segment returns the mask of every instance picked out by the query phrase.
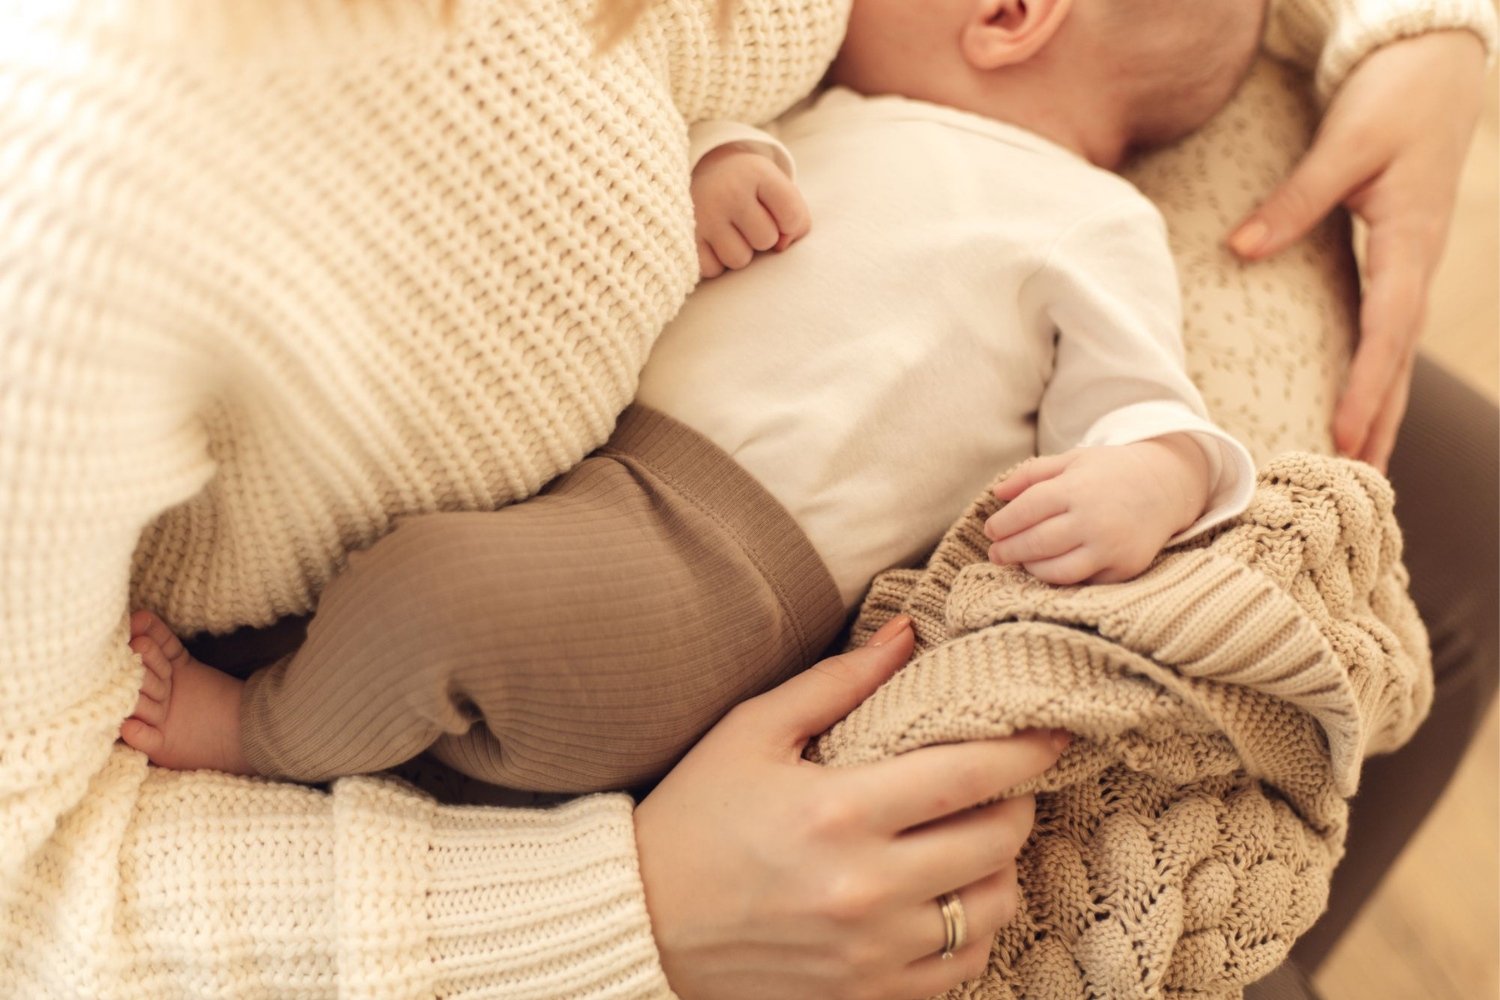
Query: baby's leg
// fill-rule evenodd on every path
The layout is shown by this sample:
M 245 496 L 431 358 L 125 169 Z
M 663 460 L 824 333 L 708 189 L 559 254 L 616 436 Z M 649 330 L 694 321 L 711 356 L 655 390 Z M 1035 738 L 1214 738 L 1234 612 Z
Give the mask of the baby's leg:
M 263 773 L 312 781 L 391 767 L 431 747 L 442 760 L 471 777 L 517 789 L 573 792 L 632 786 L 659 776 L 725 711 L 816 659 L 842 624 L 842 609 L 828 572 L 789 515 L 731 459 L 685 427 L 632 408 L 609 444 L 531 500 L 494 512 L 432 515 L 407 520 L 351 564 L 324 592 L 304 646 L 295 656 L 251 677 L 242 705 L 243 744 L 248 760 Z
M 134 714 L 121 725 L 121 738 L 157 765 L 178 770 L 209 769 L 241 774 L 254 773 L 240 751 L 239 730 L 240 697 L 243 683 L 195 660 L 161 619 L 148 611 L 138 611 L 130 617 L 130 648 L 141 657 L 146 669 Z

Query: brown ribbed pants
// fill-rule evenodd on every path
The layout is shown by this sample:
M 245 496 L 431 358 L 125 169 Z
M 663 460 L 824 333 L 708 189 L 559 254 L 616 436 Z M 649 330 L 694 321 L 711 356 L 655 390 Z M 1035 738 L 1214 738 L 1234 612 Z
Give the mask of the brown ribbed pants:
M 261 774 L 309 781 L 383 770 L 427 751 L 463 774 L 510 788 L 556 793 L 629 788 L 658 778 L 733 705 L 774 686 L 817 659 L 843 625 L 843 607 L 828 571 L 790 515 L 732 459 L 696 433 L 662 415 L 634 406 L 624 413 L 610 442 L 536 496 L 493 512 L 432 514 L 405 520 L 372 547 L 351 557 L 347 568 L 326 587 L 301 649 L 249 678 L 241 704 L 242 749 Z

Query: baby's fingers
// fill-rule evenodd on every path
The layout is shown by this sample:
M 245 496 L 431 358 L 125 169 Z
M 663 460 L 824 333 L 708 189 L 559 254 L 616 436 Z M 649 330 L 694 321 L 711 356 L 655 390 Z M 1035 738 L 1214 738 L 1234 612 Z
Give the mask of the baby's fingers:
M 1068 495 L 1053 482 L 1045 482 L 1033 488 L 1029 488 L 988 518 L 983 531 L 990 540 L 996 542 L 1029 529 L 1048 519 L 1066 513 L 1070 505 Z
M 724 224 L 716 228 L 705 237 L 705 241 L 723 267 L 733 270 L 739 270 L 749 265 L 754 258 L 754 251 L 734 225 Z
M 709 243 L 700 237 L 697 241 L 697 249 L 700 268 L 700 276 L 705 279 L 717 277 L 725 271 L 725 267 L 718 259 Z
M 989 547 L 988 554 L 991 561 L 1001 565 L 1012 564 L 1025 565 L 1062 556 L 1076 549 L 1084 540 L 1076 520 L 1065 514 L 1044 521 L 1021 532 L 995 542 Z
M 1024 563 L 1024 568 L 1039 580 L 1055 585 L 1071 585 L 1090 580 L 1101 568 L 1101 560 L 1088 546 L 1081 545 L 1056 557 Z
M 758 194 L 760 202 L 773 218 L 781 236 L 774 248 L 780 251 L 810 231 L 810 213 L 799 189 L 789 179 L 782 182 L 761 185 Z
M 1013 472 L 994 486 L 991 493 L 998 499 L 1008 501 L 1012 500 L 1033 485 L 1055 477 L 1067 468 L 1073 461 L 1075 454 L 1071 452 L 1065 454 L 1034 457 L 1029 459 Z
M 756 251 L 768 251 L 776 246 L 781 236 L 776 220 L 761 202 L 757 201 L 743 207 L 734 217 L 734 225 L 748 245 Z

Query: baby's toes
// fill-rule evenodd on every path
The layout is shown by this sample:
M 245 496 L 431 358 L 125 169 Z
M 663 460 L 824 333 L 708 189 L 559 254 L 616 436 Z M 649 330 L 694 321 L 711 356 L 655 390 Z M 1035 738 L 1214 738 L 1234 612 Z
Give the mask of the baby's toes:
M 175 665 L 180 665 L 182 660 L 188 657 L 187 651 L 175 633 L 157 616 L 149 612 L 139 612 L 145 616 L 143 635 L 155 642 L 169 661 Z
M 142 692 L 139 696 L 131 717 L 144 722 L 152 726 L 161 726 L 167 715 L 167 702 L 165 698 L 159 698 L 147 694 L 143 685 Z M 151 676 L 148 671 L 148 678 Z
M 165 699 L 170 690 L 170 683 L 174 665 L 163 652 L 161 646 L 149 637 L 143 635 L 132 639 L 129 644 L 130 649 L 140 656 L 147 669 L 142 681 L 142 691 L 147 690 L 147 685 L 158 681 L 161 700 Z
M 123 721 L 120 733 L 121 739 L 129 746 L 153 757 L 163 749 L 165 744 L 165 736 L 159 728 L 133 718 Z
M 159 618 L 152 612 L 145 610 L 137 610 L 130 615 L 128 620 L 130 635 L 132 639 L 146 634 L 154 622 L 159 622 Z

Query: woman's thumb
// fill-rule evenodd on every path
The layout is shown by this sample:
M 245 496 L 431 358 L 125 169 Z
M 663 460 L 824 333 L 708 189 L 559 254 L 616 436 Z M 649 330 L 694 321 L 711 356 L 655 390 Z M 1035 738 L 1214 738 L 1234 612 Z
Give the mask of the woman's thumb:
M 1257 260 L 1274 255 L 1302 238 L 1336 207 L 1359 182 L 1349 174 L 1350 164 L 1325 153 L 1323 142 L 1316 142 L 1293 171 L 1228 237 L 1229 248 L 1244 260 Z
M 757 718 L 800 751 L 807 740 L 823 732 L 850 712 L 908 661 L 915 641 L 910 618 L 900 614 L 884 626 L 862 647 L 825 659 L 752 702 Z

